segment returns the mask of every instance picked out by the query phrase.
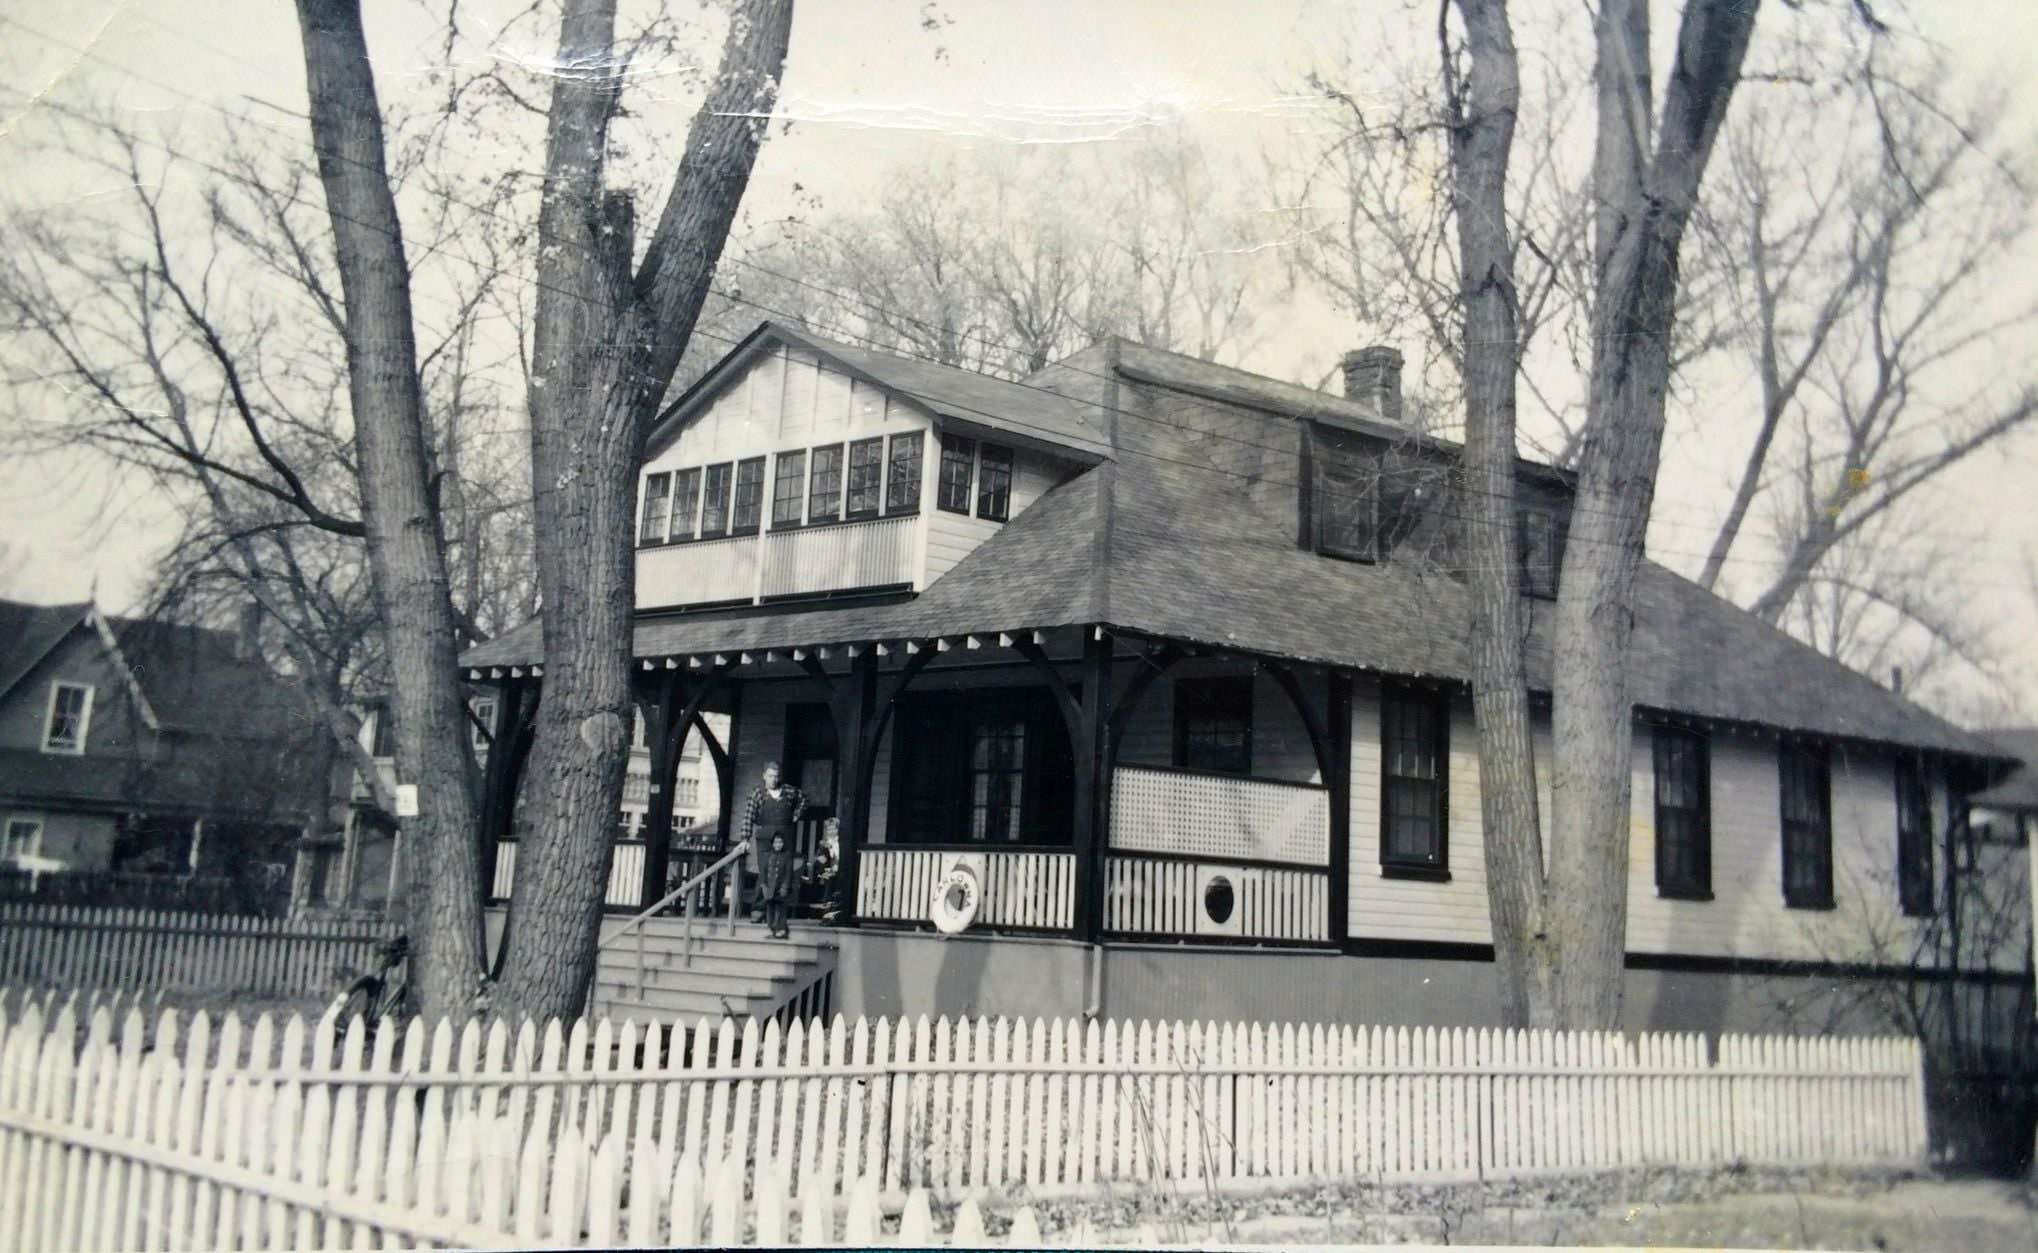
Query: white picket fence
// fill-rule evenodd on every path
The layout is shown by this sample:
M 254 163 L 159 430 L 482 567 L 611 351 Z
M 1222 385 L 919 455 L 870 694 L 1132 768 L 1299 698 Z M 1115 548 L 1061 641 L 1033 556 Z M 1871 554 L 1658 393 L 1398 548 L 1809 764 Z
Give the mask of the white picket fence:
M 279 996 L 333 993 L 347 973 L 372 969 L 375 946 L 394 934 L 393 924 L 371 924 L 356 920 L 276 919 L 183 912 L 0 903 L 0 985 L 46 984 L 72 988 L 177 988 L 221 990 Z
M 788 1213 L 816 1240 L 871 1208 L 1092 1193 L 1102 1184 L 1200 1192 L 1333 1178 L 1423 1181 L 1725 1162 L 1872 1166 L 1923 1163 L 1925 1140 L 1920 1053 L 1909 1040 L 1726 1038 L 1714 1063 L 1698 1037 L 998 1020 L 774 1023 L 602 1024 L 381 1028 L 257 1020 L 125 1016 L 116 1038 L 113 1014 L 0 1002 L 0 1248 L 333 1248 L 369 1238 L 436 1245 L 695 1243 L 782 1242 Z

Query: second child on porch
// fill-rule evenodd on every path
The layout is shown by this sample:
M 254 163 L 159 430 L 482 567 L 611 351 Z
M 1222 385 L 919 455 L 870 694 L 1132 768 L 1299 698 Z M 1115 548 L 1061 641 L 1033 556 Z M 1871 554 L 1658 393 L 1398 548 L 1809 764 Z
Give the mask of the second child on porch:
M 773 835 L 783 835 L 787 849 L 796 849 L 796 827 L 806 807 L 806 798 L 797 787 L 782 783 L 779 762 L 771 761 L 763 768 L 761 785 L 752 791 L 745 807 L 740 836 L 749 843 L 745 859 L 752 883 L 758 883 L 762 868 L 761 853 L 770 846 Z M 764 921 L 764 893 L 758 890 L 751 899 L 750 917 L 753 922 Z

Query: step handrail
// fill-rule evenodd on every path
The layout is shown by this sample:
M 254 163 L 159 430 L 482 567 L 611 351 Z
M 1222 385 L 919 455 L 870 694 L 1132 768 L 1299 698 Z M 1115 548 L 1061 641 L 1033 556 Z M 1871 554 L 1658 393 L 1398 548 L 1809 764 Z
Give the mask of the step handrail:
M 599 941 L 596 950 L 596 967 L 598 971 L 600 952 L 634 931 L 637 938 L 637 991 L 640 998 L 647 984 L 644 924 L 676 899 L 684 897 L 684 926 L 682 952 L 683 962 L 690 965 L 693 942 L 693 892 L 701 884 L 744 855 L 750 847 L 749 840 L 741 840 L 726 853 Z M 729 915 L 732 932 L 739 912 L 740 891 L 731 891 L 729 895 Z

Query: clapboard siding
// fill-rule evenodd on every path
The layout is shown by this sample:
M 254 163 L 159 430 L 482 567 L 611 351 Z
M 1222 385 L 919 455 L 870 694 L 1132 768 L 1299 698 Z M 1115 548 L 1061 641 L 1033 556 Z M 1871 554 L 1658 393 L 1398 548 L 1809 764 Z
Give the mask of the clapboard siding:
M 743 372 L 726 382 L 714 399 L 701 408 L 674 440 L 654 454 L 642 469 L 646 474 L 900 430 L 925 429 L 932 424 L 925 411 L 868 383 L 823 366 L 817 358 L 781 346 L 760 356 Z

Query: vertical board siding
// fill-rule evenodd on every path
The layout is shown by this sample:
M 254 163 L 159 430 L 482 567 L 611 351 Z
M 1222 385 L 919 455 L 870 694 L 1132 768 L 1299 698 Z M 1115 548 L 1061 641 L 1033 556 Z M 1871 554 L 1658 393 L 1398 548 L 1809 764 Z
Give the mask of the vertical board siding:
M 0 903 L 0 985 L 50 984 L 72 988 L 201 989 L 284 995 L 336 994 L 348 977 L 374 967 L 376 947 L 395 933 L 394 924 L 372 924 L 354 920 L 272 919 L 173 912 Z
M 0 998 L 0 1247 L 325 1248 L 423 1246 L 737 1244 L 877 1240 L 878 1209 L 904 1207 L 903 1244 L 927 1239 L 930 1202 L 961 1203 L 952 1235 L 983 1244 L 977 1204 L 1021 1185 L 1046 1198 L 1128 1184 L 1203 1187 L 1244 1180 L 1458 1180 L 1655 1166 L 1916 1166 L 1925 1159 L 1921 1055 L 1914 1041 L 1722 1037 L 1716 1062 L 1699 1036 L 1054 1020 L 975 1019 L 610 1022 L 439 1025 L 259 1019 L 127 1012 L 76 998 Z
M 642 842 L 618 840 L 612 844 L 612 854 L 603 903 L 609 907 L 629 908 L 641 905 L 643 869 L 647 846 Z M 518 841 L 498 841 L 496 866 L 492 889 L 492 900 L 508 900 L 514 886 Z
M 1328 940 L 1328 874 L 1307 868 L 1241 867 L 1215 863 L 1114 856 L 1106 858 L 1104 930 L 1119 935 L 1199 936 L 1323 943 Z M 1202 891 L 1206 874 L 1221 874 L 1233 886 L 1234 909 L 1224 922 L 1215 922 L 1205 908 Z
M 763 538 L 764 551 L 761 593 L 765 597 L 912 583 L 914 576 L 914 541 L 920 518 L 911 515 L 802 530 L 767 532 Z
M 933 903 L 947 861 L 958 856 L 982 859 L 981 898 L 973 926 L 1065 930 L 1073 925 L 1076 858 L 1072 852 L 1025 851 L 948 852 L 872 845 L 861 852 L 857 910 L 859 917 L 885 921 L 930 922 Z

